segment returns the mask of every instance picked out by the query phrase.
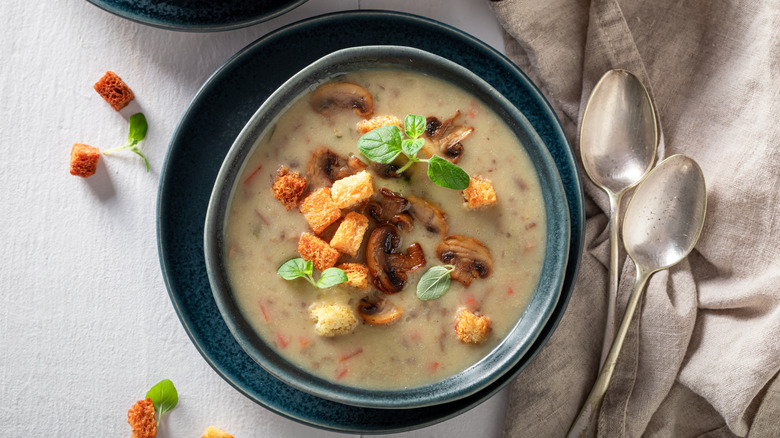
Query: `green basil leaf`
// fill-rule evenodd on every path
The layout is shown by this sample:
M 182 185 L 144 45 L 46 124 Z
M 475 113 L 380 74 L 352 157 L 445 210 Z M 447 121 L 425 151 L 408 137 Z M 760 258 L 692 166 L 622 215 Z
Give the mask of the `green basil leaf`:
M 163 414 L 175 408 L 178 402 L 178 394 L 176 389 L 172 382 L 168 379 L 164 379 L 151 388 L 146 394 L 146 398 L 151 398 L 158 415 L 157 422 L 161 418 Z
M 402 143 L 402 137 L 400 129 L 394 125 L 387 125 L 372 130 L 362 136 L 358 141 L 358 149 L 369 159 L 378 163 L 387 164 L 392 162 L 402 151 L 401 145 Z
M 470 183 L 470 178 L 468 174 L 459 167 L 449 161 L 438 156 L 434 155 L 429 159 L 428 166 L 428 176 L 434 183 L 440 186 L 456 190 L 462 190 L 467 188 Z
M 285 280 L 293 280 L 311 274 L 313 269 L 313 262 L 304 260 L 303 258 L 294 258 L 286 262 L 278 269 L 277 273 Z
M 146 165 L 146 169 L 148 173 L 149 171 L 149 163 L 146 156 L 143 153 L 135 144 L 131 144 L 133 145 L 128 148 L 132 151 L 141 157 L 144 161 Z
M 147 121 L 143 113 L 137 113 L 130 116 L 129 121 L 129 132 L 128 139 L 131 141 L 139 142 L 144 139 L 147 133 L 148 127 Z
M 327 288 L 348 281 L 348 278 L 345 272 L 341 269 L 333 267 L 334 268 L 329 268 L 322 272 L 320 277 L 316 284 L 317 288 Z
M 417 153 L 425 144 L 425 140 L 421 138 L 414 139 L 404 139 L 402 142 L 402 150 L 407 156 L 414 157 Z
M 407 136 L 412 139 L 416 139 L 422 135 L 425 129 L 426 125 L 426 119 L 422 116 L 410 114 L 406 116 L 404 123 L 404 128 Z
M 450 265 L 446 266 L 435 266 L 430 268 L 420 279 L 417 285 L 417 297 L 421 300 L 425 301 L 439 298 L 449 290 L 451 281 L 450 272 L 455 268 Z

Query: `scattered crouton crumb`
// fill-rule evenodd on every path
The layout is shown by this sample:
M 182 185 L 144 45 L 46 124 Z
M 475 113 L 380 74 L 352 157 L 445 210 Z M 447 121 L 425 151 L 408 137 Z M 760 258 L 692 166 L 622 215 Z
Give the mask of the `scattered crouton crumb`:
M 338 228 L 330 242 L 330 246 L 341 252 L 354 257 L 357 253 L 363 240 L 364 234 L 368 227 L 368 219 L 364 215 L 354 212 L 348 212 L 343 221 L 339 224 Z
M 456 334 L 459 340 L 464 343 L 472 343 L 477 344 L 483 342 L 487 337 L 488 332 L 490 328 L 490 321 L 488 317 L 484 316 L 478 316 L 465 308 L 460 308 L 456 315 L 456 324 L 455 328 Z
M 70 174 L 86 178 L 96 173 L 100 152 L 98 148 L 83 144 L 75 143 L 72 148 L 70 160 Z
M 311 260 L 314 266 L 317 270 L 322 271 L 334 266 L 340 257 L 340 253 L 326 242 L 319 238 L 309 233 L 302 233 L 298 246 L 298 250 L 301 256 L 306 260 Z
M 470 185 L 465 189 L 462 192 L 466 201 L 465 205 L 469 208 L 473 209 L 490 206 L 497 202 L 497 196 L 492 184 L 489 180 L 478 176 L 470 178 Z
M 288 211 L 297 205 L 305 190 L 307 185 L 307 179 L 296 172 L 290 172 L 285 166 L 281 166 L 277 172 L 277 178 L 273 186 L 273 191 L 274 197 L 280 201 Z
M 349 306 L 341 304 L 332 304 L 316 303 L 310 307 L 311 316 L 316 322 L 315 327 L 315 331 L 319 336 L 330 337 L 348 334 L 354 330 L 358 323 L 357 319 Z
M 374 193 L 374 187 L 372 177 L 369 173 L 364 170 L 353 175 L 341 179 L 334 182 L 331 188 L 331 196 L 338 208 L 347 209 L 354 207 L 371 197 Z
M 129 410 L 127 420 L 131 427 L 132 431 L 132 438 L 156 438 L 157 434 L 157 427 L 156 423 L 154 405 L 151 398 L 146 398 L 135 403 Z
M 111 71 L 107 71 L 103 77 L 98 82 L 94 84 L 94 89 L 100 94 L 102 98 L 108 102 L 115 111 L 119 111 L 135 98 L 132 91 L 118 75 Z
M 346 272 L 348 279 L 346 284 L 359 289 L 368 289 L 368 278 L 369 272 L 367 267 L 360 263 L 344 263 L 336 266 Z
M 201 438 L 234 438 L 234 436 L 214 426 L 208 426 L 205 431 Z
M 331 188 L 325 187 L 310 193 L 303 201 L 299 207 L 299 211 L 302 213 L 312 229 L 316 234 L 320 234 L 322 231 L 341 217 L 342 213 L 333 200 L 331 194 Z
M 373 118 L 366 120 L 362 120 L 357 123 L 357 128 L 360 133 L 365 133 L 382 126 L 393 125 L 403 128 L 402 124 L 398 118 L 391 115 L 385 116 L 377 116 Z

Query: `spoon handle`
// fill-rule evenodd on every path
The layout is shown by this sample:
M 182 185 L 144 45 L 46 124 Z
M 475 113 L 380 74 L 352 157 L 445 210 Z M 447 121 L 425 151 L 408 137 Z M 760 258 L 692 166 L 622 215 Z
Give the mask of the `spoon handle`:
M 610 208 L 609 223 L 609 242 L 610 248 L 609 271 L 608 297 L 606 321 L 601 358 L 599 364 L 599 369 L 602 368 L 608 354 L 615 335 L 615 316 L 617 293 L 619 278 L 618 255 L 619 247 L 620 205 L 623 192 L 615 193 L 608 191 Z
M 616 364 L 630 325 L 638 305 L 646 283 L 653 271 L 636 264 L 636 279 L 622 320 L 603 366 L 593 387 L 573 424 L 567 434 L 567 438 L 579 437 L 578 438 L 595 436 L 597 429 L 596 424 L 599 412 L 604 396 L 612 378 Z

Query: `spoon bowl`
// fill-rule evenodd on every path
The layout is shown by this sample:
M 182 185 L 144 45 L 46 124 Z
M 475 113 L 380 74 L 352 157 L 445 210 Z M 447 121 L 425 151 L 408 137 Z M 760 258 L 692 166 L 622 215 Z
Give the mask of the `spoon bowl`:
M 668 268 L 684 259 L 694 247 L 701 233 L 704 222 L 707 202 L 705 181 L 700 167 L 695 161 L 685 155 L 673 155 L 662 162 L 650 172 L 637 189 L 627 208 L 624 221 L 623 240 L 628 254 L 636 265 L 636 278 L 625 313 L 600 373 L 587 399 L 567 436 L 572 437 L 584 437 L 593 436 L 598 412 L 611 379 L 628 330 L 649 277 L 655 272 Z
M 615 69 L 607 72 L 594 87 L 583 114 L 580 135 L 580 147 L 584 169 L 591 180 L 608 194 L 610 206 L 609 222 L 610 262 L 607 312 L 601 364 L 605 359 L 615 331 L 615 308 L 618 280 L 618 258 L 620 207 L 623 194 L 639 182 L 650 169 L 655 159 L 658 140 L 658 130 L 654 108 L 648 91 L 636 76 L 625 70 Z

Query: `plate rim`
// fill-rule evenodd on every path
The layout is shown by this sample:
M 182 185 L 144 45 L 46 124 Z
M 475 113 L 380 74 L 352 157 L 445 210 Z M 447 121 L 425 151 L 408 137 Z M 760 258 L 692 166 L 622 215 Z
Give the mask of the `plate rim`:
M 126 19 L 132 22 L 157 28 L 173 31 L 194 33 L 199 32 L 207 33 L 212 32 L 218 32 L 234 30 L 262 23 L 278 17 L 287 13 L 307 2 L 309 0 L 289 0 L 284 6 L 263 14 L 254 15 L 248 18 L 232 21 L 227 21 L 209 25 L 203 25 L 178 23 L 160 18 L 156 19 L 148 18 L 138 14 L 128 12 L 118 6 L 112 0 L 85 0 L 89 3 L 102 10 L 121 18 Z
M 177 124 L 166 154 L 158 190 L 157 211 L 157 231 L 158 255 L 166 288 L 177 315 L 190 340 L 204 359 L 220 377 L 248 398 L 263 407 L 284 417 L 312 427 L 338 432 L 357 433 L 392 433 L 418 429 L 442 422 L 459 415 L 479 405 L 507 386 L 524 368 L 525 364 L 510 375 L 502 376 L 503 382 L 497 383 L 470 398 L 465 406 L 458 406 L 427 421 L 399 427 L 377 428 L 338 426 L 322 421 L 318 422 L 300 415 L 295 415 L 259 399 L 248 390 L 240 385 L 227 373 L 218 366 L 200 341 L 195 337 L 192 329 L 180 311 L 181 305 L 172 288 L 170 271 L 166 266 L 166 251 L 162 243 L 165 224 L 160 220 L 162 212 L 165 208 L 162 201 L 165 190 L 165 184 L 169 177 L 170 156 L 176 144 L 180 139 L 185 122 L 193 113 L 201 98 L 215 86 L 221 75 L 249 52 L 285 33 L 300 31 L 302 27 L 314 25 L 333 18 L 349 18 L 350 16 L 397 19 L 425 27 L 433 26 L 453 35 L 457 39 L 478 47 L 494 60 L 513 72 L 515 76 L 525 82 L 546 118 L 555 122 L 552 130 L 557 141 L 563 145 L 561 152 L 571 173 L 570 188 L 575 196 L 567 198 L 571 215 L 576 215 L 571 222 L 572 236 L 579 236 L 576 242 L 571 241 L 569 261 L 564 282 L 564 291 L 550 321 L 536 341 L 540 347 L 528 358 L 529 362 L 547 342 L 559 324 L 571 297 L 579 268 L 583 250 L 585 225 L 584 210 L 584 197 L 579 168 L 572 148 L 560 121 L 547 100 L 524 72 L 503 54 L 483 42 L 461 30 L 429 18 L 402 12 L 379 10 L 352 10 L 333 12 L 306 18 L 279 28 L 262 36 L 234 54 L 205 81 L 193 98 Z M 571 253 L 573 247 L 578 251 L 574 257 Z M 352 406 L 343 405 L 346 409 Z

